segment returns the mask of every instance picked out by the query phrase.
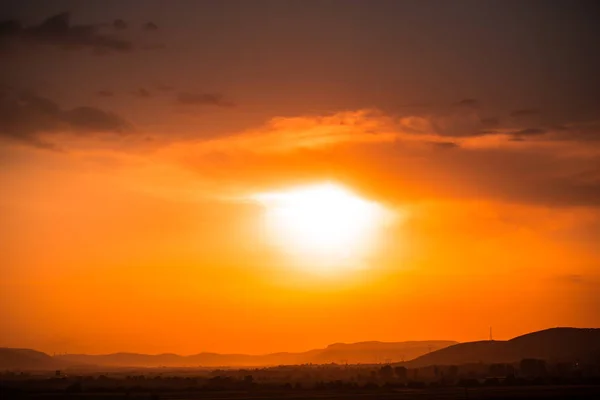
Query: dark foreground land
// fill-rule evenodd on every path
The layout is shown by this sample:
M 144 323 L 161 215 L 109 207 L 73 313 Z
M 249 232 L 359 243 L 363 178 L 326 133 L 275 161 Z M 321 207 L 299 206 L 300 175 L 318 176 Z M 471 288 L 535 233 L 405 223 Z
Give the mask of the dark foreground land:
M 116 392 L 112 393 L 92 392 L 79 393 L 35 392 L 20 392 L 3 389 L 0 396 L 2 400 L 15 399 L 57 400 L 61 399 L 74 400 L 173 400 L 177 399 L 184 400 L 204 399 L 211 400 L 243 400 L 266 399 L 314 400 L 337 399 L 342 400 L 361 399 L 365 400 L 376 399 L 403 400 L 416 399 L 447 400 L 458 399 L 563 399 L 600 399 L 600 386 L 589 386 L 585 385 L 571 386 L 555 386 L 484 387 L 468 388 L 462 388 L 458 387 L 413 389 L 407 388 L 388 390 L 357 390 L 353 392 L 329 390 L 325 391 L 302 391 L 292 392 L 284 390 L 256 391 L 197 392 L 193 391 L 171 392 L 166 391 L 150 392 Z
M 183 357 L 169 354 L 151 355 L 124 353 L 96 356 L 54 356 L 28 349 L 0 349 L 0 399 L 81 400 L 122 399 L 135 400 L 204 399 L 225 400 L 248 399 L 337 399 L 341 400 L 364 399 L 600 399 L 600 329 L 553 328 L 520 336 L 507 341 L 480 341 L 448 345 L 405 362 L 393 362 L 394 358 L 419 342 L 388 343 L 368 342 L 350 345 L 332 345 L 316 352 L 328 360 L 339 358 L 339 362 L 311 362 L 271 364 L 280 358 L 281 354 L 268 355 L 260 359 L 262 364 L 250 367 L 231 364 L 208 365 L 224 360 L 222 356 L 206 353 Z M 351 362 L 372 358 L 385 359 L 385 363 Z M 237 362 L 257 361 L 256 357 L 237 356 Z M 295 359 L 299 354 L 284 353 Z
M 216 369 L 202 368 L 132 368 L 83 366 L 53 371 L 0 371 L 0 400 L 62 400 L 193 400 L 197 399 L 222 400 L 285 399 L 295 400 L 322 399 L 356 400 L 381 399 L 470 399 L 600 399 L 600 362 L 548 362 L 537 359 L 524 359 L 519 362 L 486 364 L 481 362 L 461 365 L 433 365 L 411 368 L 398 364 L 358 364 L 294 365 L 238 369 L 226 368 Z

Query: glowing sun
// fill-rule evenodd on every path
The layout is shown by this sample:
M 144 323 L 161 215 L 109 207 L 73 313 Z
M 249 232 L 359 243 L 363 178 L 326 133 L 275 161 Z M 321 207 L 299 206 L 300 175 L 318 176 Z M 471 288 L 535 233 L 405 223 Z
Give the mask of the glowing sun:
M 299 261 L 320 272 L 326 272 L 343 267 L 357 266 L 363 256 L 373 247 L 378 231 L 385 219 L 385 209 L 378 203 L 364 199 L 341 186 L 331 183 L 327 183 L 275 192 L 257 194 L 252 197 L 265 207 L 265 219 L 267 231 L 271 240 L 288 253 L 294 254 Z

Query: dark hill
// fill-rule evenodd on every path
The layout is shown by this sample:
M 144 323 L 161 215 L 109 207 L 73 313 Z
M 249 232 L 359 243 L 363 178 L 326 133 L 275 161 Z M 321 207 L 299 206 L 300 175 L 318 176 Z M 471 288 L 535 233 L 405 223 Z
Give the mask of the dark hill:
M 543 331 L 539 331 L 516 337 L 507 341 L 484 341 L 461 343 L 421 356 L 405 364 L 409 367 L 419 367 L 431 365 L 458 365 L 472 363 L 509 363 L 519 361 L 525 358 L 534 358 L 552 361 L 569 361 L 589 359 L 600 351 L 600 329 L 560 328 L 552 328 Z
M 339 363 L 345 361 L 349 363 L 381 363 L 387 360 L 394 362 L 413 359 L 428 352 L 448 347 L 457 343 L 453 341 L 417 341 L 395 342 L 375 342 L 372 341 L 349 344 L 339 343 L 331 345 L 315 354 L 310 357 L 312 363 L 329 363 L 334 362 Z
M 64 362 L 52 357 L 45 353 L 29 349 L 7 348 L 0 348 L 0 370 L 14 369 L 19 370 L 45 370 L 58 369 L 66 365 Z

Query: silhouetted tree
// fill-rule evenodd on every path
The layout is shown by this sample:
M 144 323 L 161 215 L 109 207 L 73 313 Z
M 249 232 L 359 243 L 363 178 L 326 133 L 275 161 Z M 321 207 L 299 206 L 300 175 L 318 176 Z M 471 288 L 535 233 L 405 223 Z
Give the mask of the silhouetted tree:
M 546 363 L 544 360 L 534 359 L 523 359 L 520 363 L 520 371 L 522 376 L 527 377 L 538 377 L 545 376 L 547 371 L 546 368 Z
M 75 382 L 69 386 L 64 390 L 68 393 L 81 393 L 82 391 L 82 386 L 81 382 Z
M 400 366 L 398 366 L 394 368 L 394 372 L 397 378 L 398 379 L 403 382 L 405 382 L 407 379 L 408 371 L 406 367 Z
M 392 380 L 394 376 L 394 372 L 392 367 L 389 365 L 385 365 L 379 369 L 378 373 L 381 379 L 387 382 Z

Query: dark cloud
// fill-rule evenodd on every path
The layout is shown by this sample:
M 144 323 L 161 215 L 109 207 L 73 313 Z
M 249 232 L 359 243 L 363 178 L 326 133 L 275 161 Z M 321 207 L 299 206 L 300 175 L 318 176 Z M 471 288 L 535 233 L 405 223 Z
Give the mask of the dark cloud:
M 162 43 L 156 43 L 154 44 L 149 44 L 141 46 L 142 49 L 145 50 L 161 50 L 166 48 L 166 45 Z
M 127 122 L 119 116 L 113 113 L 104 111 L 96 108 L 83 106 L 85 107 L 77 107 L 71 110 L 62 111 L 60 116 L 61 120 L 67 123 L 72 128 L 78 131 L 97 131 L 122 133 L 128 130 L 129 126 Z
M 442 149 L 451 149 L 459 147 L 459 146 L 457 143 L 453 142 L 431 142 L 431 145 L 437 148 Z
M 152 95 L 147 89 L 143 88 L 139 88 L 133 92 L 134 95 L 141 98 L 148 98 L 152 96 Z
M 85 133 L 102 132 L 125 133 L 131 130 L 130 124 L 118 115 L 92 107 L 78 107 L 67 110 L 61 109 L 58 104 L 51 100 L 31 93 L 24 93 L 2 92 L 0 96 L 0 137 L 25 143 L 35 147 L 49 149 L 59 149 L 56 145 L 47 140 L 47 134 L 66 132 L 81 134 Z
M 532 116 L 541 114 L 539 109 L 518 109 L 510 113 L 511 117 L 515 117 L 515 118 Z
M 555 113 L 542 113 L 537 109 L 526 109 L 516 110 L 511 113 L 513 118 L 499 118 L 492 113 L 482 116 L 481 107 L 471 108 L 448 107 L 439 109 L 417 110 L 401 113 L 403 124 L 403 131 L 417 134 L 424 133 L 434 133 L 447 138 L 450 142 L 455 138 L 462 138 L 502 134 L 508 135 L 510 141 L 522 141 L 542 136 L 544 141 L 571 141 L 588 142 L 600 140 L 600 120 L 592 119 L 582 119 L 561 117 L 555 118 Z
M 112 24 L 114 28 L 118 30 L 122 30 L 127 29 L 128 25 L 124 20 L 120 19 L 116 19 Z
M 456 105 L 466 107 L 475 107 L 479 104 L 477 100 L 472 98 L 467 98 L 458 102 Z
M 566 156 L 559 152 L 551 152 L 533 147 L 514 148 L 510 147 L 472 148 L 427 142 L 427 146 L 412 147 L 398 140 L 393 143 L 384 142 L 367 144 L 360 143 L 322 149 L 300 149 L 296 152 L 285 151 L 268 154 L 254 154 L 252 145 L 247 155 L 229 158 L 230 165 L 220 159 L 217 166 L 256 179 L 264 179 L 284 182 L 296 179 L 300 176 L 310 179 L 327 176 L 340 180 L 374 197 L 400 203 L 430 199 L 489 199 L 521 204 L 533 204 L 555 207 L 585 206 L 600 207 L 600 176 L 595 168 L 600 162 L 599 156 Z M 195 162 L 199 171 L 206 172 L 206 159 L 186 161 L 192 168 Z M 378 182 L 393 182 L 398 184 L 381 186 Z M 232 173 L 231 179 L 246 179 Z M 579 177 L 582 172 L 586 172 L 585 176 Z
M 526 128 L 513 133 L 512 134 L 512 140 L 515 141 L 521 141 L 525 140 L 525 138 L 533 136 L 538 136 L 546 134 L 547 131 L 545 129 L 535 128 Z
M 154 86 L 159 90 L 162 91 L 170 91 L 174 90 L 173 86 L 162 84 L 158 84 Z
M 230 107 L 234 105 L 234 104 L 224 99 L 221 94 L 209 93 L 198 93 L 182 92 L 177 95 L 176 101 L 180 104 L 191 105 L 210 105 L 222 107 Z
M 492 135 L 496 134 L 500 133 L 500 132 L 493 130 L 481 130 L 477 132 L 473 135 L 476 136 Z
M 581 183 L 596 183 L 600 184 L 600 166 L 585 170 L 571 176 L 573 181 Z
M 600 141 L 600 121 L 593 121 L 584 123 L 574 124 L 568 127 L 563 127 L 567 129 L 560 129 L 556 130 L 557 137 L 564 140 L 571 140 L 587 142 L 591 142 Z
M 18 41 L 22 43 L 31 43 L 51 45 L 66 49 L 91 49 L 98 53 L 115 52 L 130 52 L 133 48 L 133 44 L 129 41 L 115 36 L 100 33 L 100 25 L 72 25 L 70 22 L 70 14 L 66 12 L 48 18 L 38 25 L 24 27 L 19 21 L 13 20 L 0 22 L 0 39 Z
M 545 139 L 549 140 L 560 141 L 585 142 L 595 142 L 600 141 L 600 121 L 590 121 L 586 122 L 572 123 L 567 126 L 565 125 L 551 125 L 546 129 L 547 135 Z
M 154 31 L 158 30 L 158 26 L 154 23 L 152 22 L 148 22 L 144 24 L 143 23 L 142 29 L 146 31 Z
M 472 196 L 506 200 L 510 202 L 536 204 L 542 204 L 550 206 L 600 206 L 600 179 L 574 179 L 576 171 L 587 171 L 600 162 L 600 158 L 574 158 L 532 150 L 515 151 L 500 149 L 463 150 L 458 148 L 454 151 L 441 151 L 421 162 L 417 161 L 413 168 L 400 161 L 395 161 L 387 167 L 392 168 L 397 165 L 404 164 L 403 168 L 408 169 L 401 174 L 407 177 L 414 174 L 412 178 L 424 182 L 436 182 L 440 187 L 440 192 L 434 195 L 454 197 Z M 379 153 L 378 157 L 386 157 Z M 570 170 L 574 173 L 566 174 Z
M 581 159 L 565 158 L 558 154 L 545 154 L 534 150 L 517 152 L 500 150 L 484 150 L 470 153 L 460 152 L 461 161 L 456 158 L 452 162 L 461 164 L 451 166 L 446 159 L 442 161 L 447 168 L 454 168 L 461 178 L 470 181 L 470 186 L 480 193 L 486 193 L 491 198 L 498 198 L 517 202 L 543 204 L 551 206 L 600 206 L 600 180 L 582 180 L 574 179 L 573 174 L 564 174 L 568 170 L 585 170 L 600 161 L 599 157 Z M 449 154 L 455 152 L 443 152 Z
M 99 97 L 112 97 L 114 96 L 114 92 L 106 90 L 101 90 L 96 93 Z
M 480 121 L 482 124 L 483 125 L 487 127 L 494 127 L 498 125 L 499 125 L 500 121 L 498 118 L 493 117 L 490 117 L 486 118 L 482 118 Z
M 432 104 L 428 103 L 405 103 L 407 104 L 402 104 L 398 105 L 399 108 L 404 109 L 428 109 L 432 107 Z
M 544 134 L 546 133 L 546 130 L 538 128 L 527 128 L 514 133 L 515 135 L 526 136 L 532 136 Z

